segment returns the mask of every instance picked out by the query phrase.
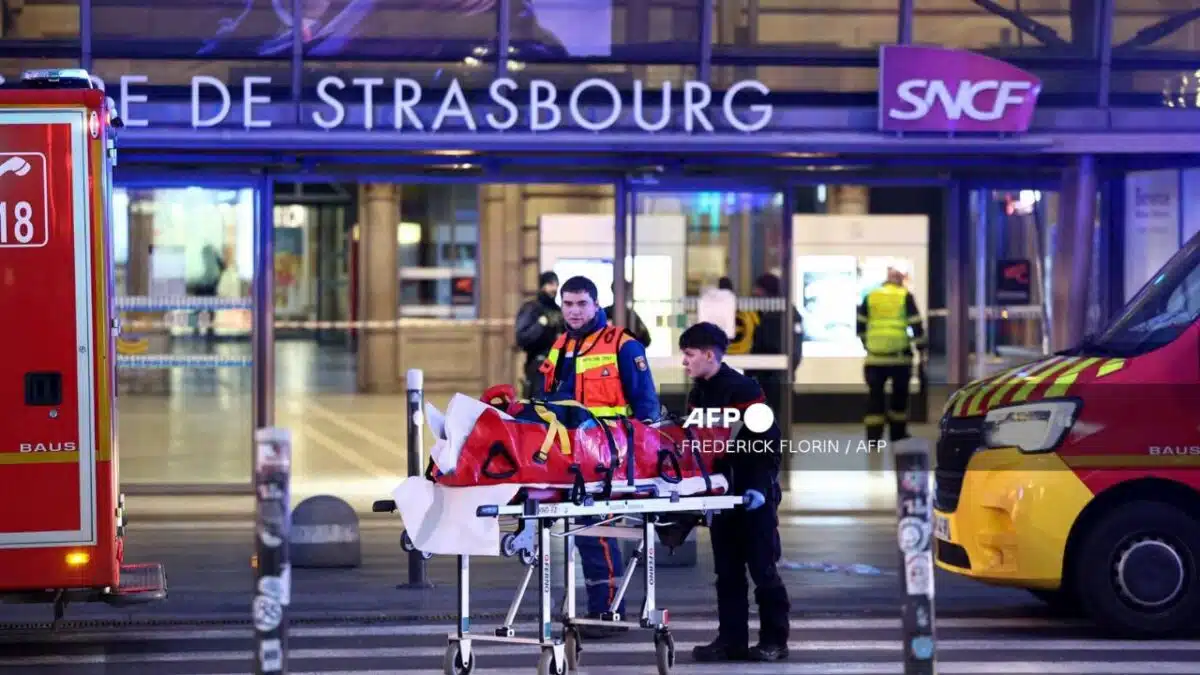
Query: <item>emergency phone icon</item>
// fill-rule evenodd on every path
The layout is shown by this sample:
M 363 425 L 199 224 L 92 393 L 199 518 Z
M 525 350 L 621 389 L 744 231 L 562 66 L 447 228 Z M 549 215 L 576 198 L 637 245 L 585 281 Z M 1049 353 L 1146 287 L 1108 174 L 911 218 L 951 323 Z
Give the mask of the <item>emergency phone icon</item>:
M 46 207 L 48 200 L 48 190 L 45 155 L 38 152 L 0 154 L 0 248 L 34 248 L 46 246 L 49 238 L 48 213 Z M 40 173 L 40 181 L 36 179 Z
M 24 176 L 28 174 L 32 167 L 22 156 L 14 156 L 0 164 L 0 177 L 10 173 L 14 173 L 18 176 Z

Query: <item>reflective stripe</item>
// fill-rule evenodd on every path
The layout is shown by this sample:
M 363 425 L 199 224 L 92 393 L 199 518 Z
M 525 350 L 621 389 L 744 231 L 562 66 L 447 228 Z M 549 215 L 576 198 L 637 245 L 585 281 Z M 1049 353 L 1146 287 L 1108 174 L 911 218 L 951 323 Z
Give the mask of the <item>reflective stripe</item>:
M 864 424 L 868 426 L 881 426 L 885 424 L 887 420 L 886 415 L 868 415 L 864 417 Z
M 590 354 L 577 357 L 576 373 L 581 373 L 585 371 L 601 368 L 608 365 L 617 366 L 618 362 L 616 353 L 604 354 L 594 355 Z
M 1013 396 L 1009 402 L 1014 404 L 1026 401 L 1037 387 L 1050 377 L 1071 367 L 1080 360 L 1078 358 L 1072 357 L 1065 360 L 1054 367 L 1046 370 L 1035 376 L 1025 378 L 1025 383 Z
M 907 421 L 907 413 L 900 411 L 889 411 L 886 417 L 892 421 L 899 422 Z
M 1065 373 L 1056 379 L 1052 385 L 1048 388 L 1042 398 L 1051 398 L 1064 396 L 1081 373 L 1083 371 L 1099 361 L 1099 358 L 1087 358 L 1078 363 Z
M 1118 359 L 1111 359 L 1102 365 L 1099 369 L 1096 377 L 1099 378 L 1104 377 L 1112 373 L 1120 370 L 1124 367 L 1126 362 L 1125 359 L 1116 358 Z
M 1032 369 L 1026 370 L 1020 368 L 1012 372 L 1005 383 L 993 393 L 986 405 L 988 409 L 998 405 L 1008 393 L 1022 383 L 1024 377 L 1029 376 L 1056 368 L 1064 361 L 1063 357 L 1055 357 L 1047 361 L 1034 366 Z

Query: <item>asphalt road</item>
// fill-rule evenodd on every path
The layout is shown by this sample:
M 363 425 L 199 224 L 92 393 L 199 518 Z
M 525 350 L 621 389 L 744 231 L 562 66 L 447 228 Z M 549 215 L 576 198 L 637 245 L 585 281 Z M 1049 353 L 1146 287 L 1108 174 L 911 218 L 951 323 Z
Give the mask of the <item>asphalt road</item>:
M 1200 671 L 1200 641 L 1129 642 L 1099 639 L 1085 627 L 1045 617 L 941 618 L 938 620 L 938 672 L 944 675 L 1102 674 L 1107 675 L 1194 675 Z M 120 632 L 67 632 L 63 634 L 5 635 L 0 646 L 0 673 L 35 675 L 230 675 L 252 673 L 254 648 L 248 628 L 136 629 Z M 736 672 L 745 675 L 902 675 L 899 621 L 888 617 L 827 617 L 794 618 L 789 662 L 769 664 L 693 664 L 690 647 L 709 640 L 716 625 L 711 620 L 691 617 L 673 620 L 678 656 L 674 672 L 683 675 Z M 296 626 L 290 632 L 288 659 L 289 673 L 317 675 L 405 673 L 439 674 L 447 643 L 445 622 L 412 624 Z M 637 675 L 657 672 L 651 635 L 646 631 L 632 631 L 613 639 L 584 643 L 581 672 Z M 473 643 L 478 673 L 507 675 L 534 674 L 539 652 L 534 645 Z
M 171 582 L 171 598 L 157 605 L 118 611 L 101 605 L 68 607 L 67 623 L 54 632 L 44 625 L 50 614 L 48 607 L 0 605 L 0 673 L 39 675 L 229 675 L 253 672 L 251 528 L 234 523 L 155 523 L 131 527 L 129 559 L 165 562 Z M 664 558 L 658 576 L 660 605 L 669 609 L 679 655 L 674 672 L 682 675 L 733 672 L 749 675 L 869 675 L 902 674 L 895 520 L 891 518 L 787 518 L 782 528 L 786 561 L 782 569 L 793 603 L 792 657 L 786 664 L 699 665 L 691 662 L 690 648 L 713 637 L 712 567 L 705 533 L 701 531 L 699 560 L 693 567 L 670 567 Z M 390 521 L 363 521 L 361 566 L 348 569 L 298 569 L 293 572 L 289 656 L 289 673 L 439 673 L 454 617 L 456 592 L 453 559 L 435 558 L 428 563 L 433 589 L 400 589 L 406 561 L 397 544 L 398 528 Z M 1127 642 L 1101 638 L 1089 625 L 1055 617 L 1023 591 L 993 588 L 941 573 L 936 576 L 939 674 L 946 675 L 1124 675 L 1200 674 L 1200 641 Z M 520 575 L 520 566 L 512 559 L 477 558 L 472 574 L 473 630 L 484 635 L 507 607 Z M 647 631 L 633 631 L 613 638 L 584 644 L 583 672 L 622 675 L 655 673 L 652 637 Z M 534 673 L 539 654 L 534 645 L 476 643 L 478 673 Z M 640 582 L 632 584 L 628 598 L 631 611 L 641 602 Z M 520 606 L 524 615 L 536 608 L 531 596 Z

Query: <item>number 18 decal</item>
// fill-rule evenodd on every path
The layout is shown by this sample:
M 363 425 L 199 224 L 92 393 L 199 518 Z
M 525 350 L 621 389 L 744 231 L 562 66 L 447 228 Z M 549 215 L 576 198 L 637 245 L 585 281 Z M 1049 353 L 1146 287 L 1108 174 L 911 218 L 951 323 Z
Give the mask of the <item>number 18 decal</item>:
M 46 180 L 46 159 L 41 153 L 16 153 L 7 155 L 0 154 L 0 224 L 0 247 L 22 247 L 29 248 L 46 246 L 49 237 L 48 216 L 46 205 L 48 186 Z

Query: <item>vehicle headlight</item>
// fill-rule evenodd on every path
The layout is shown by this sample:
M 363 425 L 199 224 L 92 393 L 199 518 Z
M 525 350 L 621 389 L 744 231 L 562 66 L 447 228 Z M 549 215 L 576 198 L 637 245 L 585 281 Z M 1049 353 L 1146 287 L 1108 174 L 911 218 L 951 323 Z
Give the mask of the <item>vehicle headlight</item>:
M 1038 453 L 1051 451 L 1057 448 L 1074 423 L 1080 404 L 1070 399 L 1010 406 L 989 411 L 985 417 L 984 444 L 988 448 L 1015 447 L 1026 453 Z

